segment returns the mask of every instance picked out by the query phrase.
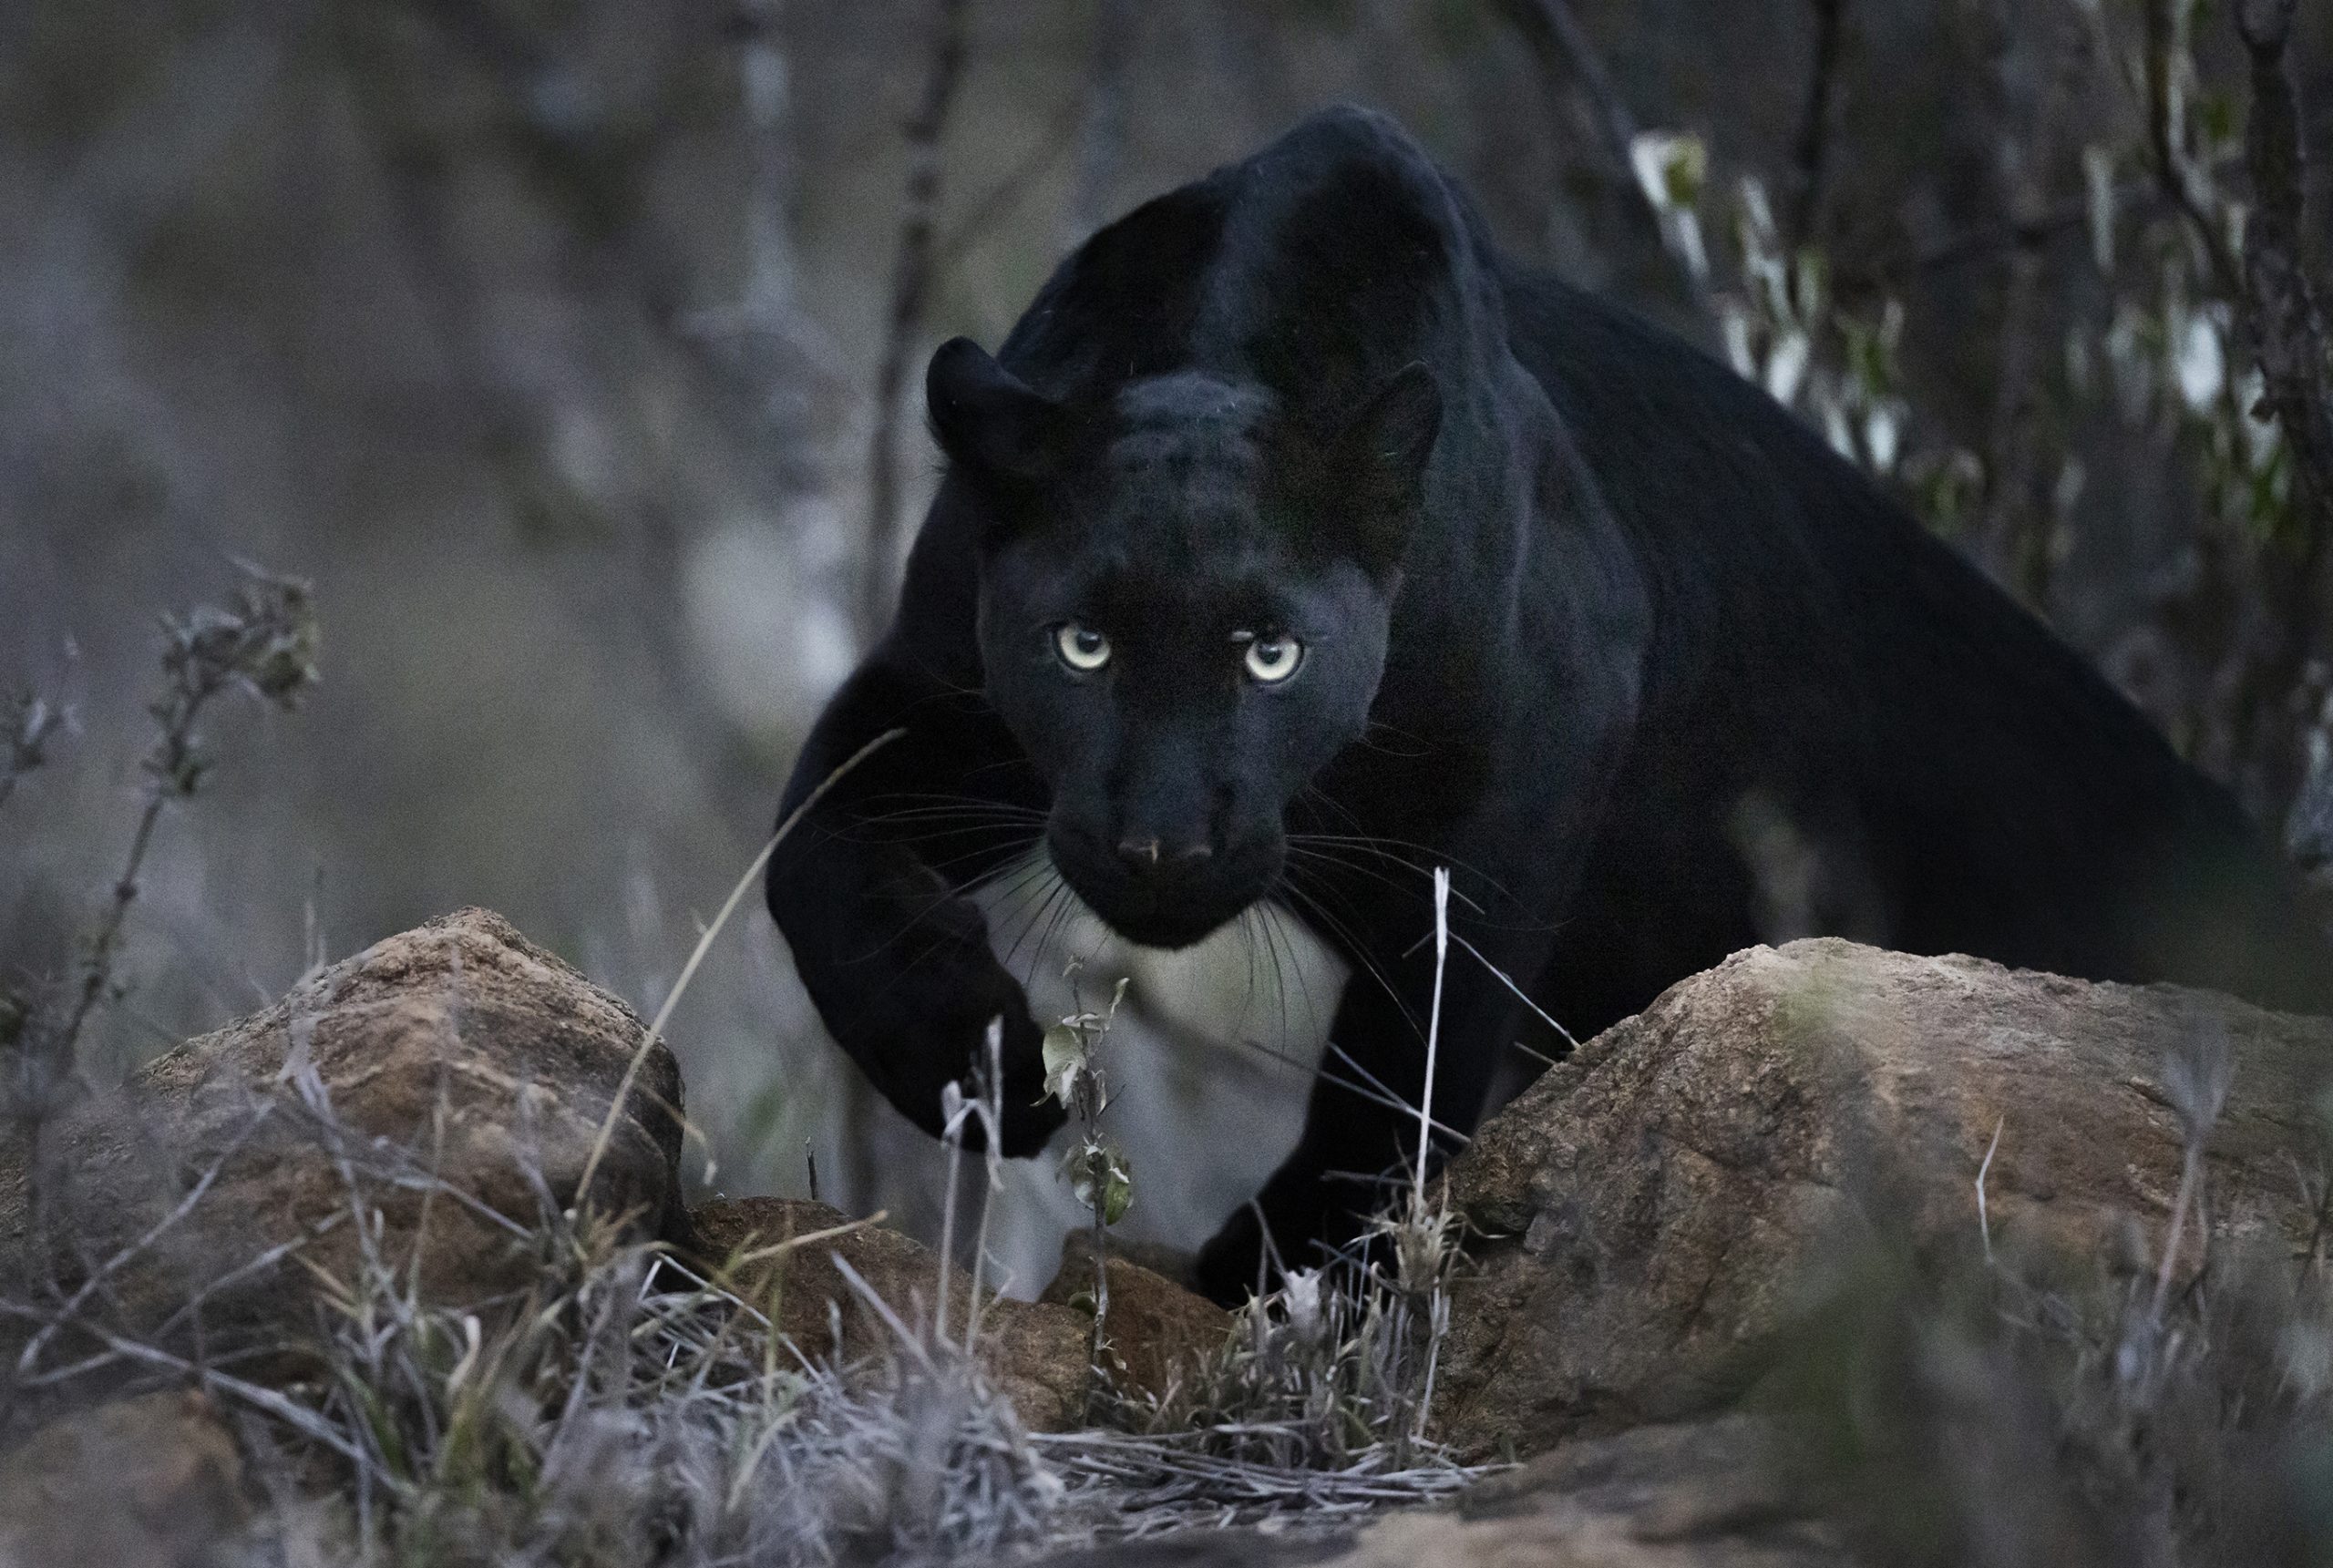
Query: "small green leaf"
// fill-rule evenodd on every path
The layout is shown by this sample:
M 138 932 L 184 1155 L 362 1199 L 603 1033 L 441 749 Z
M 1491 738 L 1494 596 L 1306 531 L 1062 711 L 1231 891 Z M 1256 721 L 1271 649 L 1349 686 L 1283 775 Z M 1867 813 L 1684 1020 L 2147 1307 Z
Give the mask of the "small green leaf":
M 1691 135 L 1650 131 L 1638 135 L 1629 149 L 1632 169 L 1649 201 L 1661 213 L 1691 210 L 1698 205 L 1707 176 L 1707 153 L 1704 144 Z
M 1042 1051 L 1046 1093 L 1068 1107 L 1079 1074 L 1085 1070 L 1085 1046 L 1078 1031 L 1064 1024 L 1047 1029 L 1043 1038 Z
M 1119 1222 L 1130 1207 L 1132 1195 L 1130 1174 L 1123 1163 L 1113 1159 L 1106 1167 L 1103 1190 L 1102 1217 L 1105 1225 L 1113 1225 Z
M 1091 1211 L 1098 1207 L 1104 1225 L 1115 1225 L 1129 1209 L 1132 1197 L 1131 1173 L 1125 1161 L 1113 1146 L 1091 1139 L 1069 1150 L 1062 1165 L 1070 1181 L 1073 1194 L 1079 1204 Z

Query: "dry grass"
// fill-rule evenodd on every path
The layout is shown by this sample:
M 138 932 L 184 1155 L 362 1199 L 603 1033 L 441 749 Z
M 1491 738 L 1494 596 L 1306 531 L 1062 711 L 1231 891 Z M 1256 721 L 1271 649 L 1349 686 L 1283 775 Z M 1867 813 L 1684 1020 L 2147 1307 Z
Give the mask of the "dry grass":
M 1330 1290 L 1313 1275 L 1246 1313 L 1239 1338 L 1171 1406 L 1118 1407 L 1143 1428 L 1030 1437 L 972 1354 L 982 1303 L 964 1302 L 961 1337 L 909 1318 L 852 1279 L 889 1334 L 881 1354 L 849 1365 L 807 1359 L 771 1327 L 771 1315 L 598 1215 L 570 1219 L 545 1194 L 539 1213 L 510 1231 L 536 1259 L 525 1293 L 455 1310 L 422 1297 L 413 1258 L 364 1245 L 353 1278 L 307 1269 L 313 1316 L 259 1346 L 274 1373 L 263 1385 L 204 1358 L 197 1320 L 132 1335 L 112 1323 L 102 1289 L 56 1301 L 0 1300 L 0 1312 L 46 1327 L 16 1368 L 15 1392 L 57 1403 L 194 1380 L 238 1414 L 241 1437 L 275 1507 L 244 1543 L 253 1561 L 361 1565 L 550 1563 L 607 1567 L 984 1560 L 1015 1546 L 1143 1534 L 1280 1512 L 1323 1520 L 1448 1493 L 1471 1477 L 1407 1436 L 1417 1405 L 1403 1389 L 1398 1306 Z M 380 1183 L 421 1180 L 405 1161 L 343 1160 L 351 1223 L 364 1227 Z M 92 1276 L 116 1274 L 162 1236 L 159 1225 Z
M 809 1358 L 773 1329 L 776 1302 L 747 1300 L 600 1214 L 569 1211 L 539 1178 L 532 1214 L 487 1215 L 533 1263 L 524 1292 L 457 1308 L 422 1296 L 413 1257 L 383 1252 L 375 1197 L 391 1187 L 478 1209 L 415 1154 L 352 1139 L 295 1073 L 295 1093 L 255 1113 L 302 1126 L 342 1175 L 358 1264 L 344 1277 L 305 1265 L 299 1242 L 217 1264 L 167 1322 L 131 1325 L 113 1287 L 148 1253 L 195 1234 L 218 1249 L 236 1229 L 203 1207 L 215 1165 L 121 1254 L 0 1286 L 0 1419 L 19 1431 L 59 1409 L 158 1387 L 200 1385 L 228 1411 L 269 1508 L 217 1561 L 301 1568 L 540 1563 L 627 1568 L 989 1561 L 1021 1550 L 1277 1518 L 1303 1526 L 1451 1495 L 1478 1476 L 1427 1440 L 1459 1234 L 1419 1167 L 1388 1188 L 1389 1213 L 1361 1246 L 1246 1305 L 1228 1340 L 1161 1395 L 1134 1398 L 1107 1380 L 1107 1317 L 1098 1319 L 1091 1430 L 1030 1435 L 979 1360 L 987 1201 L 973 1224 L 971 1299 L 951 1302 L 937 1272 L 930 1314 L 854 1286 L 887 1333 L 879 1352 L 850 1364 Z M 1765 1394 L 1784 1417 L 1798 1477 L 1851 1526 L 1873 1562 L 1999 1565 L 2333 1563 L 2333 1289 L 2323 1257 L 2333 1199 L 2333 1105 L 2319 1107 L 2323 1157 L 2296 1174 L 2321 1223 L 2298 1258 L 2215 1244 L 2203 1150 L 2227 1089 L 2225 1042 L 2199 1038 L 2164 1075 L 2188 1144 L 2170 1224 L 2090 1275 L 2036 1279 L 1996 1259 L 1981 1228 L 1959 1260 L 1875 1251 L 1859 1281 L 1805 1327 Z M 260 577 L 230 606 L 168 627 L 164 695 L 138 830 L 71 979 L 0 1009 L 10 1119 L 24 1132 L 79 1080 L 73 1050 L 89 1018 L 120 990 L 112 965 L 145 849 L 165 809 L 200 783 L 194 718 L 221 692 L 288 702 L 313 675 L 313 623 L 298 586 Z M 1071 1090 L 1091 1156 L 1106 1098 L 1092 1051 L 1107 1030 L 1104 1012 L 1084 1017 Z M 306 1286 L 307 1316 L 238 1337 L 239 1303 L 292 1269 Z M 6 785 L 38 765 L 57 721 L 30 699 L 5 714 Z M 997 1124 L 993 1071 L 951 1104 L 951 1177 L 968 1124 Z M 732 894 L 657 1019 L 660 1027 L 740 897 Z M 1107 1250 L 1108 1184 L 1093 1183 L 1094 1245 Z M 1450 940 L 1437 884 L 1437 960 Z
M 69 1407 L 163 1386 L 200 1385 L 229 1412 L 271 1508 L 230 1556 L 280 1564 L 793 1564 L 987 1559 L 1016 1546 L 1133 1534 L 1292 1510 L 1326 1517 L 1447 1493 L 1468 1477 L 1420 1440 L 1450 1258 L 1447 1219 L 1424 1208 L 1423 1184 L 1389 1235 L 1392 1275 L 1356 1257 L 1249 1305 L 1236 1339 L 1166 1399 L 1135 1403 L 1103 1387 L 1095 1409 L 1115 1427 L 1033 1440 L 973 1354 L 981 1332 L 987 1199 L 978 1221 L 971 1299 L 951 1305 L 939 1271 L 930 1316 L 881 1300 L 848 1275 L 889 1334 L 881 1354 L 851 1365 L 810 1359 L 772 1328 L 772 1312 L 705 1278 L 608 1216 L 566 1208 L 538 1174 L 532 1214 L 486 1214 L 416 1154 L 352 1136 L 312 1073 L 286 1071 L 291 1094 L 256 1102 L 252 1126 L 296 1127 L 340 1178 L 346 1204 L 321 1227 L 354 1233 L 355 1266 L 337 1276 L 309 1261 L 301 1240 L 237 1257 L 235 1215 L 210 1213 L 205 1199 L 239 1139 L 194 1176 L 178 1204 L 117 1254 L 0 1286 L 0 1323 L 12 1351 L 0 1379 L 0 1410 L 20 1430 Z M 194 724 L 211 700 L 233 689 L 287 704 L 313 680 L 316 626 L 303 586 L 256 573 L 227 605 L 165 624 L 164 683 L 144 800 L 123 870 L 108 891 L 76 977 L 10 1011 L 11 1115 L 33 1140 L 61 1084 L 79 1081 L 76 1050 L 88 1020 L 121 989 L 113 968 L 143 859 L 168 804 L 193 795 L 207 768 Z M 391 1189 L 478 1213 L 533 1261 L 523 1293 L 455 1307 L 426 1298 L 417 1286 L 427 1225 L 400 1256 L 385 1251 L 378 1205 Z M 202 1282 L 162 1324 L 131 1322 L 113 1286 L 160 1250 L 194 1242 L 213 1258 Z M 29 699 L 9 708 L 8 784 L 37 765 L 56 726 L 50 710 Z M 960 1159 L 965 1126 L 985 1122 L 992 1151 L 1002 1109 L 985 1084 L 951 1105 L 950 1144 Z M 653 1040 L 742 895 L 735 892 L 703 937 L 642 1046 Z M 244 1310 L 290 1279 L 305 1292 L 306 1314 Z M 76 1196 L 68 1170 L 42 1207 L 68 1235 Z M 1095 1245 L 1106 1246 L 1107 1192 L 1096 1194 Z

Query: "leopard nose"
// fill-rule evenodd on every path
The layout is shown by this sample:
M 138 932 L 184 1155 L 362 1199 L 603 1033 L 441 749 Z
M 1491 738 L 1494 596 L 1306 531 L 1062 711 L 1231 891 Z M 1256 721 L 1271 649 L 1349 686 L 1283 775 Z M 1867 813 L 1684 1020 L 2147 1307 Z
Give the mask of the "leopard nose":
M 1131 871 L 1138 875 L 1151 875 L 1166 869 L 1191 867 L 1211 857 L 1211 846 L 1203 840 L 1186 844 L 1166 844 L 1156 837 L 1128 836 L 1119 843 L 1117 849 L 1122 863 Z

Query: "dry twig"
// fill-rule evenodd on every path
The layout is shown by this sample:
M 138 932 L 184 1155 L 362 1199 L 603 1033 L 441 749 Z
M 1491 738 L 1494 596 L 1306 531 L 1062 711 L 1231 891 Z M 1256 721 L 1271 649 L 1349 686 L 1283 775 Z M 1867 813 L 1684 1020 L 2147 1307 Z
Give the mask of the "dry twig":
M 888 616 L 901 531 L 899 426 L 910 359 L 920 336 L 930 287 L 940 186 L 940 146 L 966 59 L 966 0 L 935 0 L 930 57 L 919 107 L 907 126 L 909 171 L 889 296 L 884 351 L 879 364 L 868 462 L 869 507 L 859 615 L 862 641 L 870 645 L 879 638 Z

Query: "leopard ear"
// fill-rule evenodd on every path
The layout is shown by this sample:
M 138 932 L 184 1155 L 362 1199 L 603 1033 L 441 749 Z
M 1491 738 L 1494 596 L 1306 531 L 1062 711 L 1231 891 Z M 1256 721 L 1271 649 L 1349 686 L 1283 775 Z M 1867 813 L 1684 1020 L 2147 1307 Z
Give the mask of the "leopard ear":
M 927 405 L 934 437 L 953 462 L 980 476 L 1027 480 L 1035 477 L 1051 466 L 1068 438 L 1072 423 L 1065 408 L 1022 383 L 971 339 L 959 336 L 940 345 L 930 360 L 926 377 Z
M 1424 472 L 1440 430 L 1444 407 L 1439 387 L 1426 364 L 1414 361 L 1381 382 L 1345 419 L 1332 443 L 1335 470 L 1349 487 L 1350 518 L 1361 534 L 1356 545 L 1362 562 L 1373 569 L 1387 570 L 1398 566 L 1423 497 Z

